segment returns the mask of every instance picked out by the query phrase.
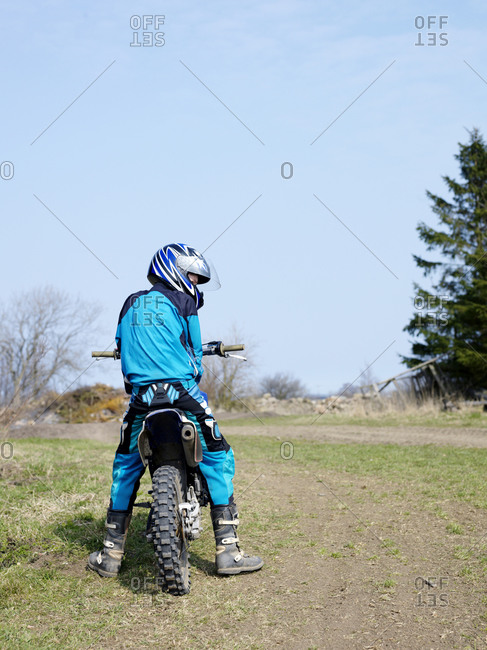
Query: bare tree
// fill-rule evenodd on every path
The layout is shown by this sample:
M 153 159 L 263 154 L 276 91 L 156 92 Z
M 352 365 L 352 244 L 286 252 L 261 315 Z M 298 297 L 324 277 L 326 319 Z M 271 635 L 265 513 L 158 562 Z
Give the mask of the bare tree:
M 306 390 L 303 384 L 297 379 L 288 373 L 279 372 L 271 376 L 267 376 L 262 379 L 260 384 L 262 393 L 268 393 L 272 396 L 278 399 L 288 399 L 294 397 L 299 397 L 305 394 Z
M 244 405 L 238 401 L 243 399 L 252 392 L 252 374 L 254 366 L 251 352 L 256 346 L 252 342 L 246 341 L 246 351 L 237 354 L 247 357 L 247 361 L 229 358 L 223 358 L 210 356 L 202 357 L 205 370 L 200 386 L 201 390 L 207 393 L 210 404 L 216 408 L 227 409 L 238 408 Z M 245 337 L 235 324 L 223 340 L 228 344 L 244 342 Z
M 81 338 L 89 329 L 99 314 L 99 307 L 84 302 L 52 287 L 45 287 L 18 294 L 0 308 L 0 405 L 15 412 L 25 402 L 40 396 L 43 392 L 56 387 L 56 381 L 65 379 L 67 375 L 80 369 L 79 365 Z
M 370 390 L 370 386 L 377 382 L 377 379 L 373 373 L 369 365 L 368 364 L 353 384 L 345 383 L 339 388 L 336 394 L 346 397 L 350 397 L 355 394 L 364 392 L 364 389 Z

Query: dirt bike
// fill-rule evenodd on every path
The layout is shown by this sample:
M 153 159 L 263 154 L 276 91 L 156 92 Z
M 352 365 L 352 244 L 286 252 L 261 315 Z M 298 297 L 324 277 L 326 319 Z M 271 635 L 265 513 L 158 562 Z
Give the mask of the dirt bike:
M 175 408 L 165 408 L 150 412 L 147 416 L 138 439 L 138 448 L 143 464 L 149 467 L 153 488 L 148 492 L 152 497 L 152 503 L 134 503 L 138 507 L 149 507 L 150 511 L 147 524 L 146 537 L 153 544 L 160 576 L 158 583 L 163 589 L 174 595 L 184 595 L 190 592 L 189 542 L 197 538 L 202 530 L 200 523 L 201 508 L 209 504 L 209 494 L 206 482 L 198 466 L 202 458 L 202 446 L 195 424 L 187 418 L 184 412 Z M 246 358 L 229 352 L 245 349 L 242 344 L 226 346 L 220 341 L 203 344 L 203 355 L 216 355 L 224 357 Z M 103 357 L 120 358 L 119 350 L 92 353 L 92 357 Z

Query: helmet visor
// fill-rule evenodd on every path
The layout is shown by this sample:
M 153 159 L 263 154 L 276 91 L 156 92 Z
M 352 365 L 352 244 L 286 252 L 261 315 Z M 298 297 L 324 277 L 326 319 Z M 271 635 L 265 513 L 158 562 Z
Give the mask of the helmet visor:
M 212 261 L 201 257 L 191 256 L 183 257 L 182 255 L 177 261 L 178 268 L 188 277 L 188 273 L 196 274 L 199 277 L 198 286 L 204 285 L 205 290 L 213 291 L 219 289 L 221 285 L 216 269 Z
M 210 259 L 207 259 L 207 262 L 210 269 L 210 279 L 204 283 L 204 291 L 215 291 L 220 289 L 221 285 L 218 274 L 215 267 L 213 263 Z

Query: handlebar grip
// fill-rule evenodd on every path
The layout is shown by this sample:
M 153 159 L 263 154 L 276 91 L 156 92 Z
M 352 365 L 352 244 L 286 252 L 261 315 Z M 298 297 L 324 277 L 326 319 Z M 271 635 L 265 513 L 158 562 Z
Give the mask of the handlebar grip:
M 240 351 L 245 349 L 245 345 L 243 344 L 236 344 L 232 345 L 222 345 L 221 348 L 222 353 L 228 352 L 231 351 Z
M 92 351 L 91 356 L 94 357 L 98 357 L 111 358 L 118 359 L 118 351 L 116 348 L 115 350 L 109 351 Z

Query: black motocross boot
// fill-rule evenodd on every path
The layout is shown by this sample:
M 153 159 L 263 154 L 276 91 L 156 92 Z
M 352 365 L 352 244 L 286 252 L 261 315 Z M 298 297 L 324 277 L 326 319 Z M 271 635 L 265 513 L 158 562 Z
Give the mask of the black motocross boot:
M 104 547 L 102 551 L 91 553 L 88 559 L 88 567 L 104 577 L 116 577 L 119 572 L 124 554 L 124 550 L 131 514 L 123 511 L 116 511 L 108 509 L 106 524 L 107 531 L 104 542 Z
M 254 556 L 250 556 L 241 551 L 238 544 L 237 527 L 239 523 L 237 508 L 235 504 L 225 506 L 213 506 L 211 510 L 211 515 L 216 543 L 216 554 L 215 561 L 217 574 L 222 575 L 232 575 L 244 572 L 251 572 L 260 569 L 264 563 L 260 557 Z

